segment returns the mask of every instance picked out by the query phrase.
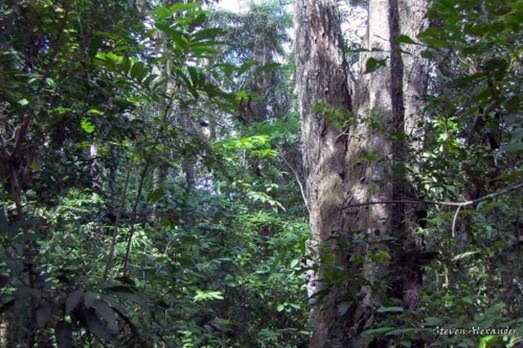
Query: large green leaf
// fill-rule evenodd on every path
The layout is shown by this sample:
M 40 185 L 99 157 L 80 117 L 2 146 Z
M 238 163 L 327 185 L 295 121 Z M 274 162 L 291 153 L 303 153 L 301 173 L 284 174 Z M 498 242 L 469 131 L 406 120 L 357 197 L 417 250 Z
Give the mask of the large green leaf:
M 378 59 L 371 57 L 369 57 L 366 62 L 365 67 L 365 73 L 371 73 L 377 70 L 382 67 L 386 67 L 386 59 Z

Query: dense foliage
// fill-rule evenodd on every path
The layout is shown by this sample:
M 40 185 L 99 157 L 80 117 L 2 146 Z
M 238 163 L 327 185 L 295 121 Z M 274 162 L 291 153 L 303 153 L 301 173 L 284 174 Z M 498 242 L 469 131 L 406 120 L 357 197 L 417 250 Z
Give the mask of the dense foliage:
M 0 337 L 3 346 L 136 346 L 205 347 L 226 346 L 292 346 L 307 341 L 305 296 L 298 263 L 308 234 L 295 175 L 284 165 L 299 164 L 296 115 L 290 112 L 284 58 L 278 63 L 258 60 L 253 42 L 235 42 L 230 33 L 250 31 L 257 13 L 280 23 L 279 33 L 290 24 L 289 17 L 274 5 L 254 6 L 244 15 L 236 15 L 234 24 L 209 18 L 210 12 L 197 3 L 175 2 L 161 6 L 152 2 L 76 1 L 13 1 L 0 5 L 1 48 L 1 165 L 3 214 L 0 220 L 2 232 L 1 294 L 2 322 Z M 248 99 L 255 111 L 246 111 L 244 116 L 253 118 L 247 125 L 238 121 L 238 104 Z M 282 106 L 267 116 L 259 106 L 279 96 Z M 282 87 L 271 95 L 262 95 L 256 79 Z M 263 29 L 258 23 L 255 30 L 272 35 L 274 28 Z M 269 43 L 275 47 L 283 44 L 284 35 Z
M 37 0 L 0 2 L 0 200 L 3 210 L 0 216 L 0 347 L 305 347 L 309 341 L 307 317 L 309 306 L 302 276 L 308 229 L 299 144 L 299 120 L 293 100 L 293 60 L 288 31 L 292 20 L 278 0 L 251 5 L 246 12 L 232 14 L 213 10 L 213 0 L 201 4 L 190 1 Z M 402 45 L 424 45 L 426 57 L 433 62 L 432 80 L 423 125 L 426 135 L 422 151 L 410 157 L 411 178 L 417 187 L 425 223 L 417 230 L 432 258 L 426 262 L 420 311 L 410 311 L 393 302 L 376 309 L 379 326 L 363 332 L 362 346 L 381 335 L 394 336 L 398 346 L 409 346 L 420 337 L 434 346 L 486 347 L 501 344 L 514 346 L 523 339 L 523 274 L 519 267 L 523 237 L 522 185 L 523 121 L 522 115 L 523 55 L 523 6 L 520 0 L 436 1 L 429 8 L 430 27 L 418 38 L 403 37 Z M 511 328 L 519 332 L 512 335 L 434 335 L 434 328 Z
M 403 37 L 404 46 L 414 44 L 426 47 L 424 55 L 431 60 L 433 68 L 424 121 L 426 140 L 422 151 L 409 159 L 419 198 L 427 202 L 423 207 L 424 223 L 417 229 L 427 250 L 437 252 L 437 257 L 426 266 L 421 310 L 416 313 L 407 312 L 392 302 L 389 308 L 381 308 L 381 312 L 396 313 L 381 322 L 383 326 L 367 331 L 368 336 L 395 335 L 398 343 L 408 346 L 421 337 L 435 347 L 477 347 L 518 346 L 522 339 L 522 311 L 521 300 L 523 275 L 520 270 L 522 234 L 521 214 L 522 142 L 521 65 L 523 8 L 520 1 L 451 1 L 442 0 L 432 2 L 427 13 L 432 25 L 420 35 L 420 39 Z M 479 333 L 479 329 L 504 328 L 499 334 Z M 461 333 L 452 333 L 452 329 L 463 329 Z

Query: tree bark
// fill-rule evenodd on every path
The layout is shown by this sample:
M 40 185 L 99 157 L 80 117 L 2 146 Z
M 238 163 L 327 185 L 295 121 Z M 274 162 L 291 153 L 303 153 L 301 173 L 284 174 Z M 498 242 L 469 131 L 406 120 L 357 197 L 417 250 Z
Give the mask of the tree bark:
M 342 207 L 342 189 L 346 168 L 344 161 L 347 143 L 347 139 L 343 129 L 337 128 L 334 121 L 312 110 L 317 103 L 325 103 L 340 108 L 351 109 L 351 100 L 348 87 L 347 68 L 343 53 L 343 42 L 336 0 L 299 0 L 295 2 L 296 54 L 297 65 L 296 79 L 301 121 L 301 138 L 306 176 L 307 197 L 310 213 L 311 239 L 309 256 L 315 261 L 313 267 L 319 266 L 308 274 L 308 291 L 311 302 L 315 303 L 310 314 L 310 322 L 314 335 L 311 347 L 322 347 L 328 339 L 330 326 L 336 319 L 336 309 L 330 309 L 330 304 L 337 304 L 339 292 L 331 289 L 332 282 L 327 281 L 338 263 L 336 259 L 343 257 L 343 250 L 338 250 L 335 237 L 342 232 L 342 223 L 339 212 Z M 331 253 L 333 257 L 330 261 L 319 262 L 321 258 Z
M 396 301 L 407 309 L 416 310 L 421 284 L 421 267 L 414 265 L 405 273 L 405 258 L 420 251 L 411 247 L 411 225 L 415 224 L 407 207 L 401 204 L 385 204 L 361 205 L 365 203 L 409 198 L 413 191 L 409 186 L 405 169 L 409 151 L 421 148 L 423 136 L 420 124 L 422 107 L 421 97 L 426 93 L 427 63 L 420 56 L 420 48 L 413 46 L 412 55 L 408 57 L 400 51 L 399 34 L 406 35 L 414 39 L 426 24 L 423 19 L 427 4 L 425 0 L 410 2 L 399 0 L 370 0 L 366 44 L 369 52 L 362 55 L 362 72 L 370 59 L 386 62 L 386 66 L 367 74 L 363 73 L 358 79 L 353 100 L 349 94 L 346 63 L 344 58 L 339 17 L 335 0 L 297 0 L 295 9 L 297 88 L 302 127 L 302 145 L 307 183 L 307 198 L 310 211 L 311 238 L 310 249 L 312 264 L 307 286 L 313 305 L 310 316 L 310 324 L 313 331 L 311 347 L 350 347 L 368 343 L 359 341 L 359 334 L 377 323 L 375 310 L 387 298 Z M 348 129 L 339 129 L 331 117 L 314 106 L 319 102 L 353 112 Z
M 395 174 L 393 170 L 395 157 L 400 147 L 390 136 L 398 124 L 397 116 L 401 111 L 401 86 L 398 81 L 401 67 L 393 50 L 392 33 L 395 23 L 391 11 L 391 1 L 369 1 L 366 44 L 370 52 L 362 55 L 361 64 L 364 72 L 370 59 L 386 62 L 387 66 L 361 76 L 356 87 L 355 110 L 355 119 L 350 129 L 349 143 L 346 159 L 348 170 L 347 178 L 344 182 L 344 200 L 347 205 L 378 201 L 390 201 L 394 199 L 397 191 Z M 386 291 L 391 255 L 390 247 L 385 241 L 402 219 L 400 208 L 384 203 L 344 210 L 344 229 L 348 232 L 347 243 L 350 247 L 346 268 L 357 278 L 355 285 L 347 284 L 347 291 L 352 292 L 344 295 L 351 300 L 347 319 L 337 325 L 334 346 L 339 347 L 353 345 L 360 332 L 375 325 L 374 311 L 382 302 Z

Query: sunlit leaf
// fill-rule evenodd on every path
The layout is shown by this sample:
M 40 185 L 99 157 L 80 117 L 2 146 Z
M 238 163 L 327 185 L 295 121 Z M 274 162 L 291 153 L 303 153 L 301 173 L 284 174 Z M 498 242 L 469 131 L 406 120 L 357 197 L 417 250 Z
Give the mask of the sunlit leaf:
M 196 294 L 193 298 L 194 302 L 209 300 L 222 300 L 224 299 L 223 295 L 221 291 L 208 291 L 196 290 Z
M 481 250 L 475 250 L 473 251 L 468 251 L 457 255 L 451 260 L 455 261 L 470 257 L 477 254 L 481 253 Z
M 104 115 L 104 112 L 97 109 L 96 109 L 92 108 L 94 109 L 89 109 L 87 112 L 87 114 L 95 116 L 99 116 Z
M 159 6 L 161 7 L 156 7 L 153 13 L 160 18 L 164 18 L 164 19 L 169 17 L 172 16 L 172 13 L 170 9 L 163 7 Z
M 89 134 L 93 133 L 96 129 L 96 126 L 88 119 L 84 117 L 81 120 L 81 127 L 85 132 Z
M 294 268 L 298 266 L 300 262 L 300 259 L 296 258 L 297 259 L 293 259 L 290 264 L 290 268 Z

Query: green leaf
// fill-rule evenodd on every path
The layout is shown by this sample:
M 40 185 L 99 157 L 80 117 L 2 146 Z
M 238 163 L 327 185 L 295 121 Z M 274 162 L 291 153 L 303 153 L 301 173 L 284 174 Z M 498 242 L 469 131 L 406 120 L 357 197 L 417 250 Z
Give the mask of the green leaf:
M 382 67 L 386 67 L 386 59 L 376 59 L 372 57 L 371 57 L 367 59 L 365 73 L 371 73 Z
M 222 36 L 226 34 L 226 33 L 227 32 L 222 29 L 218 28 L 208 28 L 210 29 L 205 29 L 201 30 L 194 34 L 193 39 L 195 41 L 209 40 L 213 40 L 218 36 Z
M 387 307 L 382 307 L 384 306 L 380 307 L 376 310 L 379 313 L 399 313 L 404 311 L 405 310 L 401 307 L 397 306 Z
M 165 194 L 164 190 L 161 188 L 157 188 L 149 194 L 148 198 L 149 202 L 154 203 L 158 202 Z
M 251 68 L 251 67 L 254 63 L 255 62 L 251 59 L 249 59 L 241 65 L 238 69 L 238 75 L 240 75 L 244 73 Z
M 499 338 L 498 336 L 488 335 L 490 336 L 485 336 L 480 339 L 478 346 L 478 348 L 487 348 L 491 347 L 498 342 Z
M 46 84 L 53 89 L 55 89 L 57 86 L 56 82 L 52 79 L 48 77 L 47 79 L 46 77 Z
M 181 32 L 172 28 L 171 27 L 171 26 L 165 23 L 157 22 L 156 24 L 155 22 L 155 27 L 163 32 L 176 43 L 176 45 L 180 46 L 181 42 L 180 43 L 176 40 L 179 40 L 179 38 L 185 35 Z M 176 50 L 176 48 L 169 46 L 170 51 L 171 50 Z M 185 42 L 182 46 L 186 46 L 187 42 Z
M 297 304 L 291 303 L 290 302 L 289 306 L 294 309 L 296 310 L 300 310 L 301 308 L 301 306 Z
M 89 134 L 93 133 L 96 129 L 96 126 L 88 119 L 84 117 L 81 120 L 81 127 L 85 132 Z
M 58 107 L 51 110 L 51 113 L 56 114 L 62 116 L 72 112 L 72 108 Z
M 399 43 L 414 44 L 418 44 L 415 41 L 408 36 L 406 35 L 401 35 L 398 37 L 398 41 Z
M 207 300 L 213 300 L 217 299 L 222 300 L 224 299 L 223 295 L 221 291 L 208 291 L 196 290 L 197 294 L 192 298 L 195 302 Z
M 381 328 L 372 329 L 364 331 L 362 334 L 367 336 L 371 336 L 383 334 L 387 332 L 391 331 L 395 329 L 395 327 L 379 327 Z
M 426 317 L 424 320 L 427 325 L 432 326 L 436 326 L 440 324 L 442 320 L 436 317 Z
M 142 82 L 141 80 L 142 85 L 147 88 L 152 89 L 154 90 L 153 86 L 150 85 L 154 82 L 155 82 L 158 76 L 159 75 L 153 74 L 149 74 Z
M 147 75 L 149 71 L 148 70 L 142 62 L 135 62 L 132 66 L 132 67 L 130 71 L 130 76 L 139 82 L 141 82 Z
M 451 260 L 455 261 L 466 258 L 470 257 L 477 254 L 481 253 L 481 250 L 476 250 L 472 251 L 468 251 L 457 255 Z
M 290 267 L 291 269 L 296 267 L 299 264 L 300 260 L 298 259 L 293 259 L 290 264 Z
M 130 71 L 131 65 L 132 64 L 130 59 L 127 57 L 121 57 L 120 62 L 120 64 L 118 64 L 119 71 L 124 75 L 128 75 Z
M 224 63 L 219 65 L 223 70 L 224 75 L 228 78 L 231 77 L 233 72 L 234 72 L 235 68 L 231 63 Z
M 157 7 L 153 12 L 156 16 L 162 19 L 166 19 L 172 16 L 172 12 L 167 8 L 163 7 Z
M 104 112 L 97 109 L 96 109 L 92 108 L 94 109 L 89 109 L 87 112 L 87 114 L 95 116 L 99 116 L 104 115 Z
M 185 4 L 183 3 L 176 3 L 169 7 L 170 11 L 175 12 L 193 10 L 198 8 L 202 5 L 200 3 L 196 2 L 193 2 Z
M 523 154 L 523 142 L 516 142 L 518 143 L 514 143 L 503 145 L 501 148 L 505 151 L 509 153 L 516 154 Z
M 190 89 L 192 88 L 192 86 L 191 82 L 185 73 L 182 69 L 177 69 L 175 70 L 176 74 L 176 78 L 180 84 L 181 84 Z
M 196 87 L 200 85 L 200 77 L 203 77 L 199 71 L 194 67 L 188 67 L 188 69 L 187 69 L 192 82 L 192 86 Z

